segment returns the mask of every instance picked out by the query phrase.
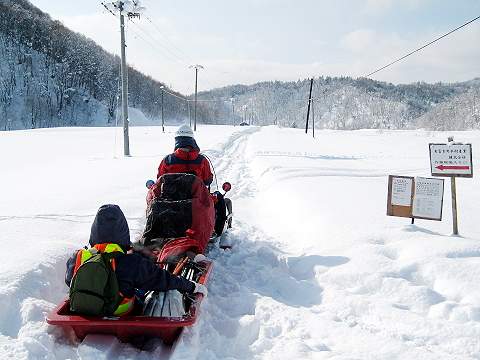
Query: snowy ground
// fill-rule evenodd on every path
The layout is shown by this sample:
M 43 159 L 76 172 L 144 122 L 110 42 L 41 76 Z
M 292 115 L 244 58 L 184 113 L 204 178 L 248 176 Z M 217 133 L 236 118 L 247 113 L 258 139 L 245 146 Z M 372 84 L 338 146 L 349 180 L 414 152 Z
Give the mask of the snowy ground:
M 0 254 L 0 354 L 2 359 L 376 359 L 480 359 L 480 220 L 480 184 L 478 177 L 457 179 L 457 197 L 459 212 L 459 236 L 453 236 L 449 179 L 445 180 L 443 221 L 417 220 L 412 226 L 410 219 L 386 216 L 388 175 L 430 176 L 428 143 L 446 143 L 447 135 L 454 135 L 457 141 L 473 144 L 473 162 L 480 147 L 480 132 L 432 133 L 421 131 L 317 131 L 315 139 L 298 129 L 215 126 L 201 125 L 195 135 L 202 150 L 213 162 L 219 184 L 231 181 L 235 218 L 230 238 L 235 244 L 231 250 L 211 249 L 208 256 L 215 264 L 208 286 L 210 295 L 203 302 L 197 323 L 186 329 L 173 349 L 153 340 L 143 351 L 105 335 L 89 335 L 81 344 L 71 333 L 45 323 L 45 316 L 68 293 L 63 281 L 66 258 L 75 250 L 87 244 L 90 226 L 99 206 L 106 203 L 117 203 L 127 216 L 133 240 L 139 237 L 144 227 L 145 181 L 155 176 L 159 162 L 173 147 L 173 127 L 134 127 L 130 128 L 131 157 L 123 157 L 122 129 L 106 128 L 69 128 L 0 132 L 0 233 L 5 249 Z

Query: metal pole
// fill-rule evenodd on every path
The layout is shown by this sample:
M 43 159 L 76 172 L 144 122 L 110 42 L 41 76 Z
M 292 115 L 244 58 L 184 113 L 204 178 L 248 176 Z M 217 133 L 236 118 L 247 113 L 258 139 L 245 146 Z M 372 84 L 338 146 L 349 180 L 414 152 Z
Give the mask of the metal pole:
M 456 177 L 452 175 L 451 180 L 451 187 L 452 203 L 452 207 L 453 227 L 453 234 L 455 235 L 459 235 L 458 231 L 457 212 L 456 191 Z
M 125 49 L 126 48 L 125 41 L 125 37 L 124 26 L 125 28 L 124 19 L 124 15 L 120 14 L 121 45 L 121 67 L 122 89 L 122 111 L 123 121 L 124 143 L 124 156 L 130 156 L 129 145 L 129 130 L 128 107 L 128 84 L 127 71 Z
M 161 87 L 162 91 L 161 103 L 162 111 L 162 132 L 164 132 L 164 89 L 165 88 Z
M 193 130 L 196 131 L 196 124 L 197 106 L 197 93 L 198 75 L 198 71 L 199 69 L 203 69 L 203 66 L 196 64 L 198 65 L 192 66 L 189 67 L 191 68 L 195 68 L 195 97 L 194 102 L 195 100 L 194 109 L 194 126 Z
M 313 82 L 313 77 L 311 80 L 309 95 L 308 105 L 307 114 L 306 122 L 305 133 L 309 132 L 308 131 L 308 125 L 310 110 L 312 94 Z
M 198 68 L 199 67 L 195 66 L 195 70 L 196 74 L 195 79 L 195 95 L 194 112 L 194 129 L 192 130 L 196 131 L 196 127 L 197 111 L 197 90 L 198 72 Z

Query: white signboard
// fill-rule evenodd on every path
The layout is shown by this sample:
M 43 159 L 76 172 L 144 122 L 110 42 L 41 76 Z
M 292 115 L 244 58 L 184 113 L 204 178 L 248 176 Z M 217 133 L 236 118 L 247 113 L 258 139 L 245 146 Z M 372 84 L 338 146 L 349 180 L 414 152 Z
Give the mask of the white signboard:
M 442 213 L 443 197 L 444 183 L 443 179 L 437 179 L 417 177 L 415 180 L 415 185 L 413 203 L 412 216 L 415 217 L 441 220 Z
M 405 177 L 394 177 L 392 181 L 392 185 L 391 204 L 401 206 L 411 206 L 412 189 L 413 179 Z
M 473 177 L 472 155 L 471 144 L 450 143 L 452 144 L 429 144 L 430 148 L 430 154 L 431 170 L 432 176 L 450 176 Z

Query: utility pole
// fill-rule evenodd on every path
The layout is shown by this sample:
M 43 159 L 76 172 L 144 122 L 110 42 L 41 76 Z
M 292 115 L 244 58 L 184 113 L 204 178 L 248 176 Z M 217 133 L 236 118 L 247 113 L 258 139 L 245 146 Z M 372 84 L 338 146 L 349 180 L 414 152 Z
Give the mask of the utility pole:
M 162 91 L 161 102 L 162 123 L 162 132 L 166 132 L 164 130 L 164 86 L 163 85 L 161 86 L 160 87 Z
M 233 125 L 235 128 L 235 118 L 234 103 L 235 100 L 232 96 L 231 100 L 232 108 L 232 117 Z
M 203 66 L 199 65 L 194 65 L 196 66 L 190 66 L 190 68 L 195 68 L 195 90 L 194 109 L 194 129 L 192 130 L 196 131 L 196 127 L 197 111 L 197 91 L 198 77 L 198 73 L 199 69 L 203 69 Z
M 106 9 L 116 16 L 119 16 L 120 20 L 121 48 L 121 68 L 122 90 L 122 116 L 123 122 L 124 144 L 124 156 L 130 156 L 129 141 L 129 128 L 128 105 L 128 79 L 126 58 L 125 29 L 125 15 L 129 18 L 136 17 L 140 18 L 140 15 L 146 11 L 146 8 L 140 6 L 140 0 L 127 1 L 119 0 L 115 2 L 103 4 Z
M 191 112 L 190 100 L 187 99 L 188 112 L 189 122 L 189 126 L 192 127 L 192 123 Z
M 313 77 L 311 80 L 309 96 L 308 104 L 307 115 L 306 122 L 305 133 L 309 132 L 308 131 L 308 126 L 310 110 L 312 99 L 312 95 L 313 81 Z
M 126 61 L 125 40 L 125 33 L 124 29 L 125 25 L 124 20 L 124 16 L 121 10 L 120 14 L 121 45 L 121 68 L 122 90 L 122 114 L 123 124 L 124 146 L 124 156 L 130 156 L 129 143 L 129 130 L 128 107 L 128 78 Z M 120 9 L 123 10 L 123 3 L 121 3 L 122 8 Z

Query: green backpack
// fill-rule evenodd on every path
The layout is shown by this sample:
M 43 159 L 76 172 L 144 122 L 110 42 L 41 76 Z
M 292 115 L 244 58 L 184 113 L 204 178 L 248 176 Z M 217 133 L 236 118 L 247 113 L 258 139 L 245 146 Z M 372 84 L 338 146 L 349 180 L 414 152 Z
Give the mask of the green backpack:
M 112 316 L 123 299 L 120 294 L 117 278 L 114 270 L 111 264 L 111 259 L 117 258 L 124 253 L 117 251 L 103 253 L 94 248 L 88 250 L 92 255 L 79 266 L 71 281 L 69 294 L 70 300 L 70 310 L 76 314 L 98 316 Z

